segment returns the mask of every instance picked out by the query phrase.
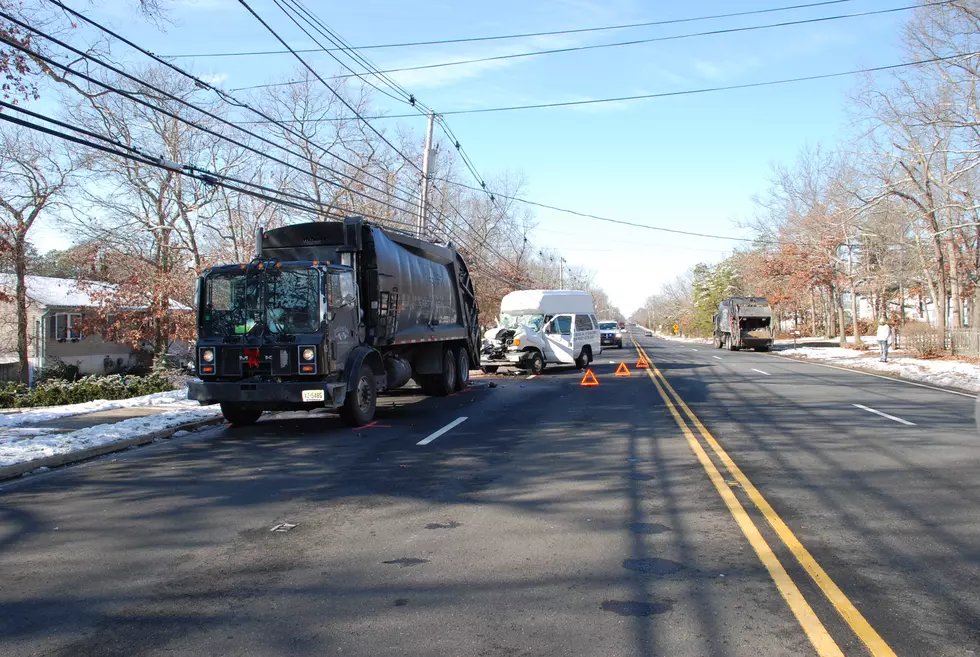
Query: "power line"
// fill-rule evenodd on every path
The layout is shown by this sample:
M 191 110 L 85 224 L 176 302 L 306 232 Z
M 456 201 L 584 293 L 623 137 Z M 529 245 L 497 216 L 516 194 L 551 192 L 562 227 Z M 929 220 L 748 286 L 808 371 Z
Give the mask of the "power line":
M 307 8 L 298 0 L 283 0 L 290 2 L 313 20 L 322 29 L 318 30 L 334 44 L 344 51 L 351 59 L 360 64 L 368 71 L 376 74 L 386 85 L 397 93 L 403 95 L 406 102 L 419 109 L 421 113 L 426 114 L 431 110 L 417 100 L 414 95 L 409 92 L 394 80 L 380 71 L 373 63 L 346 42 L 336 31 L 332 30 L 320 19 Z M 365 83 L 371 84 L 362 78 Z M 349 70 L 354 71 L 345 66 Z
M 533 206 L 595 220 L 656 231 L 688 236 L 753 243 L 785 244 L 781 242 L 755 239 L 695 232 L 649 225 L 601 216 L 577 211 L 504 194 L 496 194 L 496 197 L 511 200 Z M 457 182 L 441 179 L 447 182 L 475 191 L 484 191 L 477 188 Z
M 721 29 L 701 32 L 600 44 L 585 45 L 508 54 L 407 67 L 387 69 L 380 72 L 386 74 L 456 66 L 539 56 L 636 45 L 752 31 L 832 21 L 905 11 L 925 7 L 949 4 L 952 0 L 936 0 L 938 1 L 916 5 L 910 5 L 894 8 L 815 18 L 753 26 Z M 235 90 L 241 90 L 292 85 L 299 81 L 287 81 L 287 82 L 241 87 Z M 333 79 L 343 79 L 352 75 L 340 74 Z
M 894 64 L 822 74 L 749 83 L 666 92 L 575 101 L 566 101 L 546 103 L 443 111 L 439 112 L 441 116 L 554 108 L 652 99 L 703 94 L 797 83 L 842 77 L 867 73 L 873 73 L 978 56 L 980 51 L 975 51 Z M 385 119 L 416 118 L 418 114 L 395 114 L 367 117 L 372 120 Z M 264 123 L 261 121 L 248 121 L 240 123 Z M 332 121 L 335 119 L 324 119 L 324 121 Z
M 206 82 L 175 65 L 162 59 L 156 55 L 121 35 L 65 5 L 58 0 L 47 0 L 63 10 L 132 48 L 171 70 L 194 82 L 197 87 L 212 91 L 227 103 L 247 110 L 265 119 L 253 123 L 272 124 L 323 153 L 383 184 L 388 185 L 389 181 L 351 162 L 316 143 L 287 124 L 243 102 L 226 92 Z M 238 127 L 252 122 L 237 122 L 220 119 L 225 124 L 240 130 L 297 157 L 304 157 L 277 143 Z M 49 36 L 39 32 L 37 33 L 70 50 L 94 61 L 114 72 L 118 70 Z M 325 164 L 323 168 L 352 182 L 356 180 L 355 176 L 343 173 Z M 150 88 L 154 88 L 138 78 L 122 72 L 128 78 Z M 361 182 L 366 187 L 386 195 L 391 192 Z M 352 192 L 370 200 L 384 204 L 384 202 L 359 192 Z M 189 105 L 200 112 L 218 119 L 213 114 L 193 105 Z M 391 194 L 394 198 L 411 205 L 414 201 Z M 309 172 L 304 172 L 334 186 L 339 186 L 334 182 L 320 178 Z M 401 189 L 395 184 L 394 189 L 414 196 L 414 191 Z
M 643 27 L 660 26 L 773 13 L 847 3 L 854 0 L 827 0 L 827 1 L 757 10 L 666 20 L 652 21 L 606 26 L 501 35 L 381 44 L 354 46 L 349 47 L 358 50 L 399 48 L 408 47 L 490 41 L 540 37 L 618 30 Z M 169 59 L 251 56 L 283 54 L 289 54 L 289 50 L 230 52 L 164 55 Z M 307 53 L 320 52 L 320 49 L 297 49 L 296 52 Z
M 978 56 L 980 51 L 975 51 L 902 63 L 823 74 L 750 83 L 667 92 L 575 101 L 569 101 L 511 106 L 443 111 L 441 115 L 453 115 L 500 112 L 578 106 L 693 95 L 780 85 L 835 78 L 867 73 L 873 73 Z M 413 118 L 415 114 L 405 114 L 371 118 Z
M 380 88 L 348 65 L 338 57 L 333 54 L 332 50 L 324 46 L 297 21 L 293 14 L 297 16 L 313 29 L 336 45 L 336 42 L 321 29 L 309 18 L 303 15 L 307 11 L 296 3 L 289 4 L 288 0 L 284 3 L 279 0 L 273 0 L 274 4 L 313 42 L 320 46 L 321 51 L 326 53 L 339 64 L 364 83 L 373 89 L 397 102 L 403 102 L 407 104 L 411 104 L 407 98 L 400 98 Z
M 286 48 L 291 52 L 300 63 L 311 73 L 345 106 L 396 153 L 412 166 L 421 172 L 420 167 L 393 144 L 352 106 L 347 101 L 343 96 L 336 91 L 298 54 L 288 44 L 274 29 L 253 10 L 245 0 L 239 0 L 240 4 Z

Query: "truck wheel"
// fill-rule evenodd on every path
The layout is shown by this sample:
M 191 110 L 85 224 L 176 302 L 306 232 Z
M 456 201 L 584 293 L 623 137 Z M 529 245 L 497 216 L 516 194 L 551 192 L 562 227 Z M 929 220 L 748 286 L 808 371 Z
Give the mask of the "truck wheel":
M 455 389 L 457 377 L 456 372 L 456 368 L 455 355 L 452 349 L 446 349 L 443 356 L 443 366 L 441 374 L 428 375 L 424 375 L 419 382 L 425 395 L 432 396 L 446 396 L 452 393 Z
M 591 360 L 591 353 L 588 347 L 585 347 L 580 354 L 575 363 L 579 369 L 583 369 L 587 368 Z
M 542 354 L 535 350 L 528 358 L 526 362 L 527 364 L 527 369 L 534 375 L 539 375 L 545 370 L 545 363 Z
M 470 360 L 468 352 L 465 347 L 461 347 L 458 353 L 456 377 L 456 390 L 460 391 L 466 388 L 469 382 Z
M 770 348 L 769 346 L 761 346 L 755 348 L 755 351 L 760 352 L 767 352 L 771 349 Z
M 714 342 L 714 346 L 719 349 L 723 348 L 724 344 L 722 338 L 716 335 L 713 340 Z
M 225 402 L 221 402 L 220 407 L 223 416 L 229 422 L 233 428 L 237 428 L 251 425 L 257 422 L 263 412 L 257 409 L 251 408 L 239 403 Z
M 362 364 L 353 390 L 348 391 L 343 405 L 339 410 L 342 421 L 351 426 L 360 426 L 370 423 L 375 416 L 377 394 L 373 371 L 368 364 Z

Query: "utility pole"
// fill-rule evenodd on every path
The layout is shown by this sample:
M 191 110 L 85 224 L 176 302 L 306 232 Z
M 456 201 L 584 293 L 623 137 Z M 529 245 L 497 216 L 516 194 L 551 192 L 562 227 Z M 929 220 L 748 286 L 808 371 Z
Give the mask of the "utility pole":
M 563 284 L 563 265 L 565 262 L 563 257 L 559 256 L 559 289 L 562 290 L 564 289 Z
M 417 237 L 423 240 L 426 227 L 426 218 L 428 206 L 428 198 L 432 144 L 434 127 L 434 112 L 430 111 L 428 118 L 428 126 L 424 152 L 417 223 Z

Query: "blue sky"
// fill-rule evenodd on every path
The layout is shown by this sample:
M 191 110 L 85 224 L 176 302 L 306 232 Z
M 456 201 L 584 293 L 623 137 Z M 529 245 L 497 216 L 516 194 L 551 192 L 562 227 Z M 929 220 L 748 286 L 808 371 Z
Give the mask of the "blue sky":
M 765 192 L 771 163 L 790 161 L 804 144 L 832 144 L 848 135 L 847 94 L 859 80 L 846 77 L 781 86 L 582 107 L 450 116 L 448 121 L 482 174 L 488 179 L 505 172 L 522 173 L 528 183 L 524 196 L 541 202 L 655 226 L 739 236 L 750 235 L 736 224 L 753 212 L 752 196 Z M 901 62 L 900 32 L 911 11 L 828 22 L 396 74 L 396 80 L 437 111 L 667 92 L 818 74 Z M 307 0 L 306 6 L 353 45 L 555 30 L 698 16 L 800 4 L 806 0 L 752 0 L 673 3 L 626 0 L 498 0 L 493 3 L 387 0 L 326 3 Z M 700 261 L 716 262 L 732 249 L 733 242 L 676 236 L 537 210 L 536 243 L 561 250 L 568 262 L 589 267 L 622 310 L 628 313 L 665 283 Z M 163 30 L 138 18 L 124 0 L 73 5 L 161 55 L 278 48 L 272 37 L 235 0 L 182 0 L 170 3 L 173 24 Z M 365 51 L 381 69 L 550 48 L 603 43 L 803 19 L 904 6 L 912 1 L 852 0 L 841 4 L 756 16 L 554 37 Z M 240 58 L 194 58 L 178 62 L 199 74 L 213 75 L 227 89 L 276 80 L 295 69 L 288 55 Z M 269 0 L 249 2 L 295 47 L 313 47 Z M 325 74 L 337 73 L 337 65 L 324 55 L 309 54 L 308 61 Z M 376 103 L 392 113 L 404 113 L 405 107 L 379 96 Z M 425 118 L 400 120 L 422 136 Z M 394 119 L 378 123 L 395 129 Z

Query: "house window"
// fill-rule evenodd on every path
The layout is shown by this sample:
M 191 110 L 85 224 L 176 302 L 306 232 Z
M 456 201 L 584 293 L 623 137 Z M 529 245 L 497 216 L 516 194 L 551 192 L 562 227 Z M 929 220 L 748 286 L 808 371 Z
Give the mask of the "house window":
M 79 340 L 84 337 L 81 332 L 81 314 L 75 313 L 59 313 L 51 317 L 51 335 L 58 341 L 75 340 Z

